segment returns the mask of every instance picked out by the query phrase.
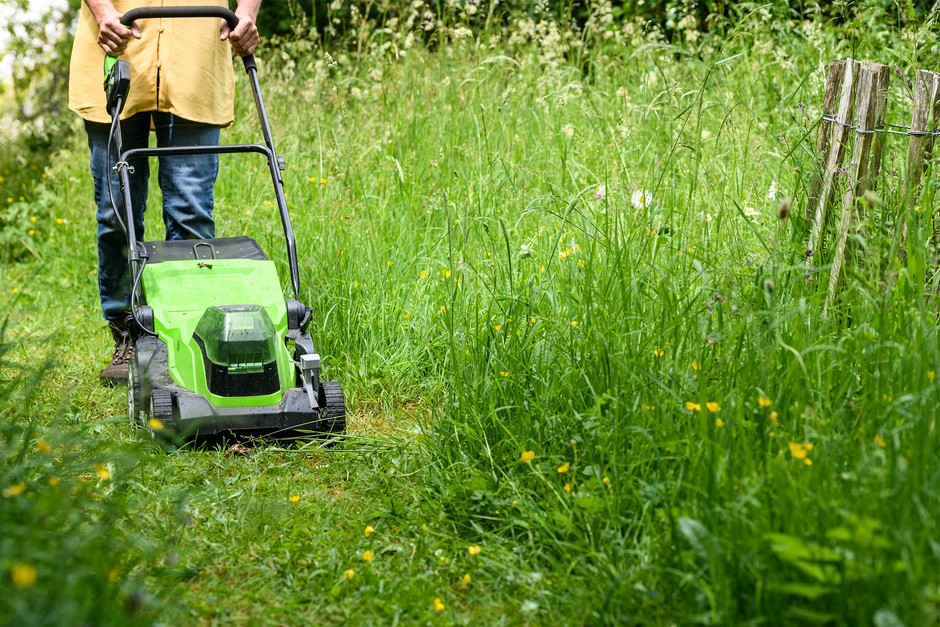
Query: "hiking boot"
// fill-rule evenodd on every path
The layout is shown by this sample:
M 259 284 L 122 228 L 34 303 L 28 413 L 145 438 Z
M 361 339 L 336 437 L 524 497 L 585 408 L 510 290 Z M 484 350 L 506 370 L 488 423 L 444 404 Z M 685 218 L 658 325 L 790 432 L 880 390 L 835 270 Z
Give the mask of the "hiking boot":
M 112 385 L 120 383 L 126 384 L 128 379 L 128 364 L 133 352 L 133 342 L 124 320 L 109 321 L 109 325 L 115 344 L 113 355 L 110 364 L 100 372 L 99 377 L 102 382 Z

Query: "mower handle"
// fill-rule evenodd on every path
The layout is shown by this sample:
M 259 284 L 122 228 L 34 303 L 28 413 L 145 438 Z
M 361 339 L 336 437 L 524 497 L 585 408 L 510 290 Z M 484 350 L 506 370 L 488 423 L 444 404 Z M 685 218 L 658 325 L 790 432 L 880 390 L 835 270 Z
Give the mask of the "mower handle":
M 124 26 L 129 28 L 133 22 L 139 19 L 162 18 L 198 18 L 215 17 L 225 20 L 230 28 L 234 30 L 239 22 L 239 17 L 228 8 L 216 6 L 171 6 L 169 7 L 140 7 L 129 10 L 121 16 L 120 21 Z M 256 67 L 253 55 L 249 54 L 242 58 L 246 71 Z

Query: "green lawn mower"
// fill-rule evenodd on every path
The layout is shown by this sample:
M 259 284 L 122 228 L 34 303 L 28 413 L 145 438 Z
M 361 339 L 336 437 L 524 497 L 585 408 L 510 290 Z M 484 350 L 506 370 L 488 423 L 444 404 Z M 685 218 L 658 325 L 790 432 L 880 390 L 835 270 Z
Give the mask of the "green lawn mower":
M 117 167 L 123 198 L 131 283 L 131 316 L 135 350 L 129 366 L 128 395 L 130 420 L 160 435 L 188 439 L 234 434 L 283 436 L 301 433 L 333 434 L 345 431 L 344 396 L 339 382 L 319 380 L 320 358 L 307 331 L 312 309 L 299 300 L 299 274 L 293 233 L 283 189 L 284 161 L 277 156 L 261 95 L 253 55 L 242 58 L 250 82 L 265 144 L 239 144 L 206 146 L 123 149 L 119 120 L 130 82 L 129 63 L 109 57 L 106 61 L 105 87 L 108 110 L 112 118 L 111 139 L 118 155 Z M 137 242 L 135 232 L 127 167 L 120 166 L 139 156 L 257 153 L 266 157 L 284 233 L 294 298 L 285 299 L 275 266 L 253 239 L 245 236 L 199 240 Z M 120 19 L 128 28 L 136 19 L 221 17 L 234 31 L 239 17 L 223 7 L 154 7 L 131 9 Z

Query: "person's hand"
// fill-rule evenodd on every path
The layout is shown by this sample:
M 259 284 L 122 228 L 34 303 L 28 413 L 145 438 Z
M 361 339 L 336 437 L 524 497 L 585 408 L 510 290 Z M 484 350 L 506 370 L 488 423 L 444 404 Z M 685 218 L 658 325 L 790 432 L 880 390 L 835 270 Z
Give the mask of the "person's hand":
M 109 11 L 97 19 L 99 30 L 97 42 L 106 53 L 115 56 L 123 55 L 131 37 L 141 39 L 141 32 L 135 21 L 129 29 L 120 23 L 121 14 L 116 11 Z
M 260 36 L 254 20 L 251 16 L 245 15 L 240 15 L 236 12 L 239 18 L 239 22 L 234 30 L 231 29 L 226 21 L 222 20 L 220 28 L 220 39 L 229 41 L 237 55 L 243 57 L 252 54 L 257 47 L 260 41 Z

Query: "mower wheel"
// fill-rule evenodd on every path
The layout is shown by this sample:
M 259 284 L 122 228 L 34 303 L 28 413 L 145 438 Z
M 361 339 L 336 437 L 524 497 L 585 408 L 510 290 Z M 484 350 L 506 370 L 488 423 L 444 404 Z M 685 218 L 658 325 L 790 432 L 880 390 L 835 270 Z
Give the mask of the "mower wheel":
M 175 425 L 173 395 L 169 390 L 163 389 L 154 389 L 151 394 L 151 418 L 157 420 L 165 426 L 164 428 L 172 429 Z
M 320 407 L 321 415 L 321 420 L 330 422 L 329 431 L 332 433 L 344 433 L 346 424 L 345 417 L 345 407 L 344 396 L 339 382 L 335 381 L 321 381 L 319 389 L 319 394 L 318 403 Z

